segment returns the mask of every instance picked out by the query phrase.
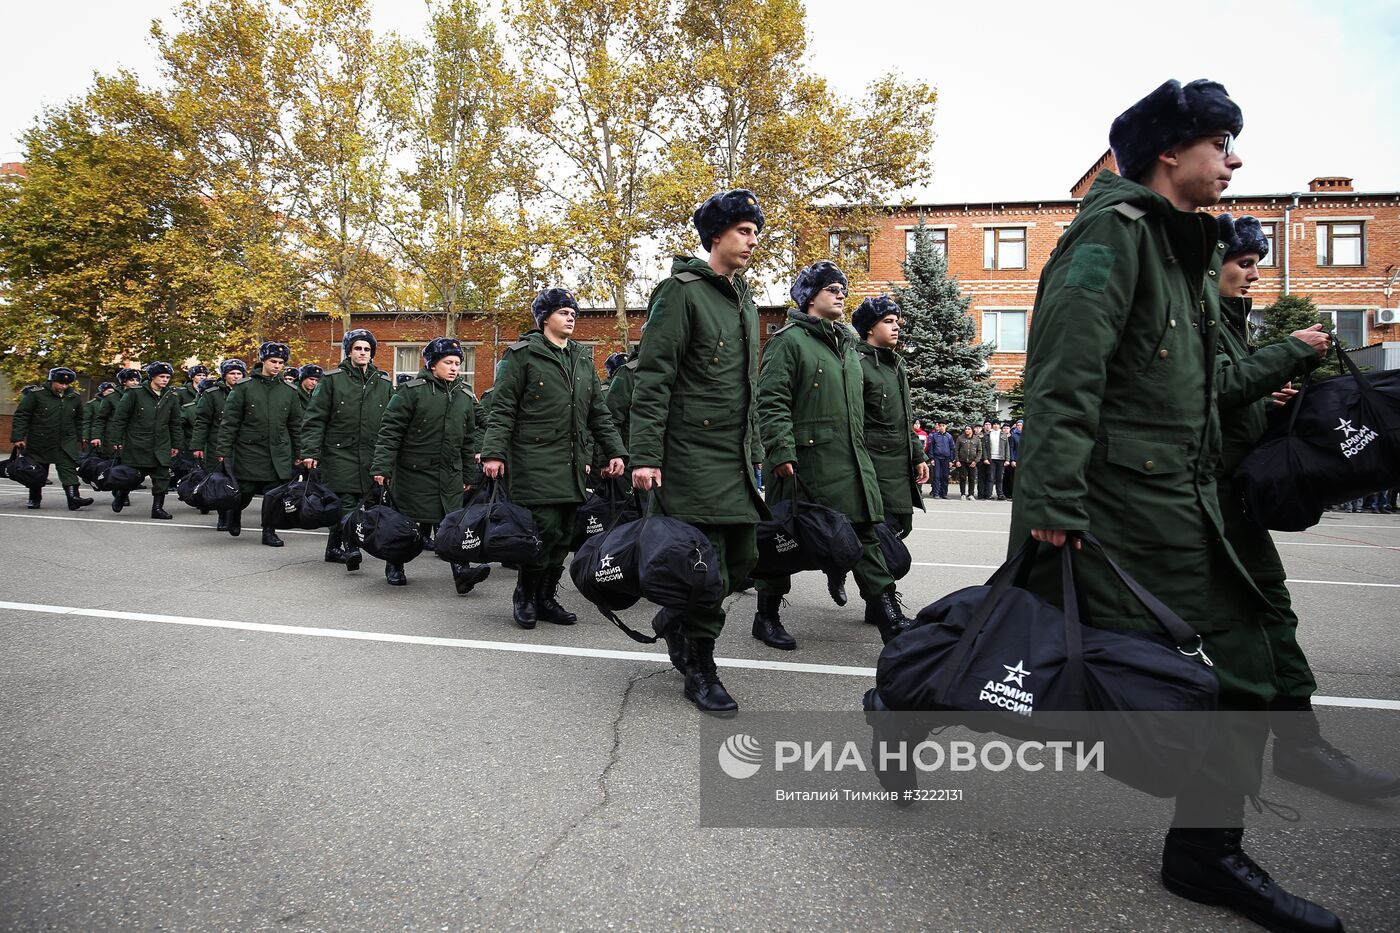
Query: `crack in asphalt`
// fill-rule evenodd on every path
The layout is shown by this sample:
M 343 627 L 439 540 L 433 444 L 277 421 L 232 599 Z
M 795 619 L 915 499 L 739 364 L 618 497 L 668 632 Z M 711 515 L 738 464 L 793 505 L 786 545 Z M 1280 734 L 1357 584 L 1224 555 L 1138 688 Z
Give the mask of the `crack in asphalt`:
M 221 583 L 253 576 L 271 574 L 292 567 L 309 563 L 321 562 L 320 556 L 283 563 L 268 569 L 218 578 L 210 582 Z

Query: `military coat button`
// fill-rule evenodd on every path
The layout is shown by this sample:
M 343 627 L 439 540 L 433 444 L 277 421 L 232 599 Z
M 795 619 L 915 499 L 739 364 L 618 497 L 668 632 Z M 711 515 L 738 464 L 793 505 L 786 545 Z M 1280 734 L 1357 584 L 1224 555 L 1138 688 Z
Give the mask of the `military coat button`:
M 1166 359 L 1169 355 L 1169 351 L 1165 348 L 1164 348 L 1159 351 L 1159 357 L 1162 359 Z
M 1144 469 L 1150 471 L 1154 469 L 1154 463 L 1151 459 L 1144 462 Z

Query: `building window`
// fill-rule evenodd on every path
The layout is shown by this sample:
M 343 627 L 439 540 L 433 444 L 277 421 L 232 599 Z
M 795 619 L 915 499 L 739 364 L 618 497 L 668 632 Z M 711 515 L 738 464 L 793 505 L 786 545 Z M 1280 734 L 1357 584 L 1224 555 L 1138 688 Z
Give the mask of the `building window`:
M 833 231 L 829 237 L 830 252 L 834 260 L 846 271 L 859 272 L 868 272 L 870 259 L 869 255 L 870 245 L 869 235 L 844 231 Z
M 1317 241 L 1317 263 L 1321 266 L 1364 266 L 1364 231 L 1363 224 L 1358 222 L 1346 223 L 1319 223 Z
M 944 228 L 936 228 L 924 227 L 924 231 L 929 238 L 935 250 L 946 258 L 947 252 L 947 242 L 948 230 Z M 905 244 L 906 258 L 912 257 L 917 249 L 918 228 L 905 230 Z
M 1354 348 L 1365 346 L 1367 309 L 1325 309 L 1318 312 L 1321 318 L 1332 323 L 1336 334 L 1345 347 Z
M 1257 265 L 1261 267 L 1274 267 L 1278 265 L 1276 233 L 1278 224 L 1272 223 L 1261 223 L 1261 229 L 1268 247 L 1268 253 Z
M 1027 313 L 1023 311 L 983 311 L 982 316 L 982 342 L 992 342 L 996 352 L 1014 352 L 1023 353 L 1026 349 Z
M 1026 269 L 1026 227 L 1000 227 L 984 229 L 984 269 Z
M 422 345 L 415 344 L 411 345 L 395 345 L 394 350 L 394 379 L 396 386 L 399 374 L 406 373 L 415 377 L 423 368 Z M 458 377 L 465 379 L 468 386 L 475 392 L 475 376 L 476 346 L 463 344 L 464 358 Z

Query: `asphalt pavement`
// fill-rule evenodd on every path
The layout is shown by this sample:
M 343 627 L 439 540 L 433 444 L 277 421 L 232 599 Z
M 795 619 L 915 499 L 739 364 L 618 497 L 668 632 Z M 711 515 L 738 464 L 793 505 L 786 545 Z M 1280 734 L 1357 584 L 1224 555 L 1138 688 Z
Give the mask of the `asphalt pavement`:
M 907 829 L 707 829 L 697 802 L 700 715 L 681 695 L 681 681 L 660 650 L 631 642 L 565 585 L 560 598 L 581 616 L 580 625 L 520 631 L 509 620 L 513 574 L 500 568 L 466 598 L 453 593 L 448 567 L 428 554 L 408 565 L 409 587 L 389 588 L 373 558 L 354 574 L 323 562 L 321 533 L 284 533 L 286 548 L 261 547 L 255 526 L 236 539 L 212 531 L 213 519 L 174 502 L 172 522 L 149 521 L 147 492 L 118 516 L 99 493 L 97 505 L 71 514 L 53 486 L 41 511 L 26 511 L 21 487 L 0 483 L 0 928 L 8 930 L 154 930 L 763 929 L 999 931 L 1258 930 L 1225 911 L 1175 899 L 1158 884 L 1161 831 L 951 832 L 920 823 Z M 1323 704 L 1378 709 L 1377 743 L 1394 746 L 1400 714 L 1400 516 L 1329 514 L 1309 533 L 1277 535 Z M 753 595 L 735 595 L 719 650 L 724 681 L 745 712 L 857 710 L 881 646 L 875 629 L 862 624 L 853 580 L 851 607 L 835 607 L 819 574 L 797 577 L 784 618 L 800 649 L 776 653 L 749 637 Z M 1246 846 L 1282 885 L 1337 909 L 1350 932 L 1400 930 L 1400 831 L 1295 829 L 1267 814 L 1251 817 Z M 1010 502 L 934 501 L 908 540 L 917 566 L 900 586 L 910 613 L 955 589 L 981 582 L 1005 556 Z M 1274 782 L 1269 795 L 1288 801 L 1290 785 Z M 650 619 L 640 607 L 626 615 L 636 628 Z

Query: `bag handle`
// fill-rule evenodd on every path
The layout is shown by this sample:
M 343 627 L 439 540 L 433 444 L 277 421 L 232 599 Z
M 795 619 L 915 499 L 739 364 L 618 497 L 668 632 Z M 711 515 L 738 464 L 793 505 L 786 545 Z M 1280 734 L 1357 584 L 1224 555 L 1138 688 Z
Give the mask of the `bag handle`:
M 1180 652 L 1189 656 L 1199 655 L 1207 666 L 1213 666 L 1213 662 L 1204 654 L 1202 637 L 1176 613 L 1134 579 L 1113 560 L 1101 542 L 1089 531 L 1074 533 L 1087 543 L 1095 547 L 1118 579 L 1148 612 L 1176 645 Z

